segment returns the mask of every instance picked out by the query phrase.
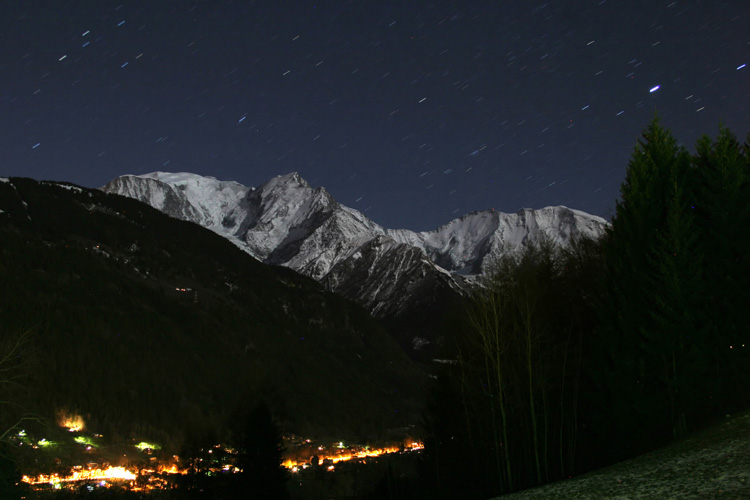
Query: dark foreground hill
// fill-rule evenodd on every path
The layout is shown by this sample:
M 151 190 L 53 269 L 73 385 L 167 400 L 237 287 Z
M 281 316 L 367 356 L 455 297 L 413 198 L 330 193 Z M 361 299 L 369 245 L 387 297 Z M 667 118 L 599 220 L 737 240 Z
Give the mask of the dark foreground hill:
M 732 415 L 695 434 L 682 439 L 665 447 L 624 462 L 571 479 L 524 491 L 499 497 L 504 500 L 551 499 L 689 499 L 717 499 L 736 500 L 750 498 L 750 410 Z
M 316 436 L 374 438 L 380 433 L 418 423 L 418 394 L 424 378 L 393 341 L 362 307 L 324 290 L 319 284 L 288 269 L 261 264 L 223 238 L 192 223 L 177 220 L 133 199 L 68 185 L 16 178 L 0 181 L 0 336 L 6 341 L 28 331 L 17 371 L 23 377 L 23 408 L 51 418 L 59 411 L 80 412 L 91 429 L 109 435 L 148 437 L 178 444 L 190 432 L 220 432 L 239 403 L 263 398 L 272 407 L 284 431 Z

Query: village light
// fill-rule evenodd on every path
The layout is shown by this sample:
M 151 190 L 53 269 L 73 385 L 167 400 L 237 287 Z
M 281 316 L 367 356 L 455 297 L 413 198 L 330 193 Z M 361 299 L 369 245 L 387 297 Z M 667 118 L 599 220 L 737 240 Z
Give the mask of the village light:
M 145 451 L 149 449 L 153 450 L 157 450 L 161 449 L 161 446 L 157 444 L 153 443 L 149 443 L 144 441 L 141 442 L 134 446 L 142 451 Z
M 35 477 L 23 476 L 22 480 L 36 490 L 42 490 L 50 487 L 57 489 L 73 487 L 75 483 L 86 482 L 92 485 L 108 487 L 115 482 L 119 481 L 131 482 L 126 488 L 135 491 L 155 490 L 165 488 L 169 480 L 153 475 L 158 474 L 189 474 L 189 468 L 180 469 L 176 463 L 180 458 L 176 455 L 172 455 L 172 463 L 164 466 L 155 461 L 155 466 L 132 471 L 122 467 L 113 467 L 90 469 L 84 469 L 80 466 L 75 466 L 69 475 L 62 477 L 58 474 L 40 474 Z M 392 444 L 377 448 L 370 445 L 346 444 L 342 441 L 336 442 L 330 447 L 318 445 L 318 463 L 325 466 L 327 470 L 333 471 L 338 463 L 351 460 L 363 460 L 365 464 L 367 458 L 388 454 L 421 449 L 424 444 L 409 438 L 396 445 Z M 306 460 L 301 461 L 288 457 L 281 464 L 295 474 L 311 466 Z M 236 465 L 224 464 L 210 467 L 205 473 L 210 476 L 229 471 L 236 473 L 240 471 Z M 91 437 L 78 435 L 73 440 L 88 450 L 96 446 Z M 132 446 L 149 453 L 153 450 L 161 449 L 161 445 L 142 441 Z M 39 446 L 50 446 L 58 443 L 42 439 L 37 442 Z M 17 434 L 21 439 L 28 440 L 26 432 L 22 430 Z M 216 450 L 226 449 L 219 445 L 215 445 Z M 204 458 L 198 458 L 197 462 L 203 462 Z M 140 478 L 140 483 L 131 483 Z M 301 441 L 311 443 L 310 439 Z M 127 459 L 127 453 L 121 456 Z M 213 452 L 212 448 L 204 451 Z

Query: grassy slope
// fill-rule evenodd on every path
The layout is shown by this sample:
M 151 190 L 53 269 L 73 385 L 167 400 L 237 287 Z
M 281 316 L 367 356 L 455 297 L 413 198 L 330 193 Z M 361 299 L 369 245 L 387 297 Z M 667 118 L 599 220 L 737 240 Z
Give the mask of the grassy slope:
M 505 500 L 546 499 L 672 499 L 750 499 L 750 409 L 728 417 L 701 431 L 665 447 L 624 462 L 574 478 L 500 497 Z

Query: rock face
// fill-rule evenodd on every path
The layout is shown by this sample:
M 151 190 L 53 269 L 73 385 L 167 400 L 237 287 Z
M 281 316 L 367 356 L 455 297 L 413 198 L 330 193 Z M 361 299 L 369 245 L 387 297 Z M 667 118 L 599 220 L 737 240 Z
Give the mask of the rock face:
M 286 266 L 322 282 L 328 289 L 364 304 L 376 317 L 395 317 L 416 304 L 446 293 L 461 294 L 466 280 L 485 271 L 492 261 L 503 254 L 516 252 L 544 238 L 561 245 L 580 235 L 600 236 L 608 224 L 604 219 L 562 206 L 548 207 L 538 210 L 524 209 L 514 214 L 486 211 L 474 212 L 453 220 L 433 231 L 420 232 L 384 228 L 371 221 L 360 212 L 337 203 L 324 188 L 313 188 L 296 173 L 276 177 L 257 188 L 188 173 L 156 172 L 139 176 L 126 175 L 115 179 L 101 189 L 107 192 L 119 194 L 140 200 L 174 217 L 194 222 L 221 234 L 256 258 L 268 264 Z

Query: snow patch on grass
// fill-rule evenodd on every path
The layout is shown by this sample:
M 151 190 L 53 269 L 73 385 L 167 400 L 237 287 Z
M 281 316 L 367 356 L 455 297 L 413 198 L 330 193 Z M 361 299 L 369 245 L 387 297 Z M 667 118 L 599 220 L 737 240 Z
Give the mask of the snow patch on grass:
M 504 500 L 551 499 L 734 499 L 750 498 L 750 410 L 732 415 L 704 430 L 662 448 L 627 461 L 571 479 L 499 497 Z

